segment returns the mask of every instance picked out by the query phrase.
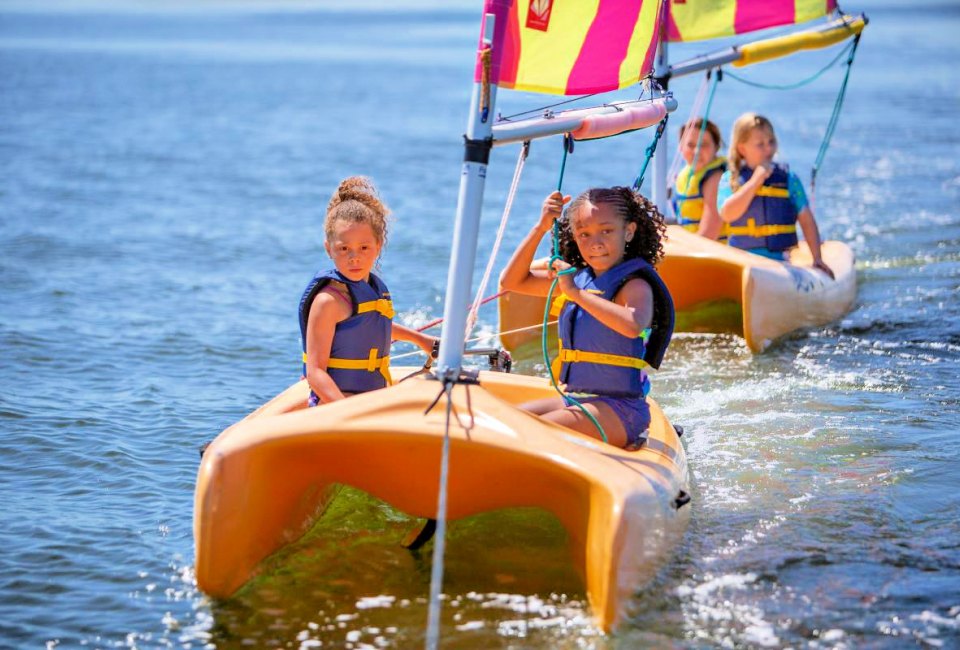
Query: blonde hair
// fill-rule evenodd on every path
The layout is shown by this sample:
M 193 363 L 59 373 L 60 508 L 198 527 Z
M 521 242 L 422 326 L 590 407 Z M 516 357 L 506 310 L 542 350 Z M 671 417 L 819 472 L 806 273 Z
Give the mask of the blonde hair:
M 381 246 L 385 246 L 387 237 L 387 226 L 386 221 L 390 211 L 380 198 L 379 194 L 369 178 L 361 176 L 352 176 L 341 181 L 337 189 L 333 194 L 328 204 L 324 227 L 325 235 L 328 241 L 332 239 L 336 223 L 342 220 L 351 223 L 365 223 L 369 225 Z
M 761 128 L 769 130 L 771 134 L 775 136 L 775 132 L 772 124 L 769 119 L 756 113 L 749 112 L 743 114 L 737 118 L 732 127 L 728 158 L 731 188 L 736 191 L 739 187 L 739 174 L 742 163 L 742 158 L 737 149 L 738 145 L 747 141 L 754 130 Z

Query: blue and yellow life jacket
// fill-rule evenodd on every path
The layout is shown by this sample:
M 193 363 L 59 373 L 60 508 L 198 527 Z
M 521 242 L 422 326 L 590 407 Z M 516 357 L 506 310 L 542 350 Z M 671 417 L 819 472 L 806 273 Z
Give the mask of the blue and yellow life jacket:
M 722 174 L 727 168 L 727 160 L 723 157 L 717 157 L 697 172 L 693 173 L 691 165 L 687 165 L 678 173 L 675 184 L 672 201 L 678 224 L 687 230 L 696 233 L 702 218 L 704 205 L 703 201 L 702 184 L 713 174 Z M 727 237 L 726 224 L 723 224 L 718 240 L 725 241 Z
M 798 241 L 796 224 L 798 213 L 790 198 L 788 186 L 789 170 L 783 165 L 775 164 L 772 172 L 758 191 L 742 216 L 728 225 L 729 245 L 742 249 L 765 248 L 774 252 L 782 251 L 797 245 Z M 739 177 L 741 186 L 749 180 L 753 173 L 752 169 L 745 167 L 740 170 Z
M 306 376 L 306 348 L 307 326 L 311 305 L 320 291 L 332 281 L 340 282 L 347 286 L 353 306 L 352 315 L 336 325 L 326 370 L 341 391 L 347 393 L 365 392 L 385 387 L 391 383 L 389 371 L 389 353 L 392 336 L 392 320 L 394 313 L 389 291 L 381 279 L 371 272 L 368 282 L 350 280 L 334 269 L 318 273 L 308 284 L 300 300 L 299 317 L 303 355 L 303 372 Z
M 673 332 L 674 324 L 674 306 L 669 291 L 654 269 L 642 259 L 636 258 L 621 263 L 597 278 L 589 267 L 579 270 L 574 277 L 574 284 L 582 290 L 597 294 L 611 301 L 624 283 L 633 278 L 641 278 L 649 284 L 653 292 L 654 309 L 652 327 L 644 331 L 641 336 L 633 338 L 622 335 L 601 322 L 575 303 L 566 300 L 563 294 L 554 301 L 553 309 L 560 314 L 558 323 L 560 343 L 559 366 L 555 373 L 559 381 L 566 383 L 566 389 L 573 393 L 586 393 L 618 397 L 643 397 L 649 392 L 649 381 L 645 371 L 647 367 L 659 368 Z

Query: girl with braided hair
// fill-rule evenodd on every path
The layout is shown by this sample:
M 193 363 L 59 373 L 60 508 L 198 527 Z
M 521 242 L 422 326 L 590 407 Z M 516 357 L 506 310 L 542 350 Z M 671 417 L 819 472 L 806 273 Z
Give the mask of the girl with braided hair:
M 628 187 L 593 188 L 573 199 L 556 191 L 545 199 L 539 221 L 520 244 L 501 276 L 500 288 L 530 295 L 547 296 L 554 278 L 559 278 L 559 333 L 560 345 L 558 373 L 550 369 L 581 405 L 574 404 L 568 397 L 548 398 L 524 404 L 524 408 L 552 422 L 601 439 L 604 433 L 608 443 L 629 449 L 637 449 L 645 442 L 651 414 L 646 399 L 650 386 L 645 369 L 649 366 L 658 368 L 673 331 L 674 310 L 671 295 L 653 267 L 663 256 L 662 240 L 665 232 L 664 218 L 649 200 Z M 550 269 L 530 269 L 538 245 L 559 217 L 561 260 L 555 260 Z M 584 409 L 598 422 L 604 432 L 599 431 Z M 569 202 L 561 219 L 561 210 Z
M 382 279 L 372 272 L 387 239 L 386 219 L 389 213 L 370 180 L 355 175 L 342 181 L 329 202 L 324 226 L 326 251 L 335 268 L 317 273 L 307 286 L 300 301 L 299 317 L 303 354 L 303 374 L 310 386 L 309 406 L 338 400 L 353 394 L 383 388 L 391 383 L 389 372 L 389 352 L 392 339 L 415 343 L 430 355 L 434 353 L 436 338 L 393 323 L 393 306 L 389 291 Z

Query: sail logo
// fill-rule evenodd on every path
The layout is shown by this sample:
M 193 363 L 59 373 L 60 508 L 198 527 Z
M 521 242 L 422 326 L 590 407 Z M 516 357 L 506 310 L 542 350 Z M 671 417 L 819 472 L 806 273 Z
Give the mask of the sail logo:
M 530 0 L 526 23 L 526 28 L 542 31 L 547 31 L 552 9 L 553 0 Z

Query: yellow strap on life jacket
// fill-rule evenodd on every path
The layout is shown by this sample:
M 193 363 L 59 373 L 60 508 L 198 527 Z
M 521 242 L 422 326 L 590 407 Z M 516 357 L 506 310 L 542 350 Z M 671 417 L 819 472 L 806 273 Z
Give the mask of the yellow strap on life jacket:
M 389 370 L 390 359 L 389 355 L 382 357 L 377 356 L 378 352 L 377 348 L 371 348 L 367 359 L 346 359 L 332 358 L 328 359 L 327 367 L 337 369 L 364 370 L 368 372 L 380 372 L 386 380 L 388 385 L 392 383 L 392 381 Z
M 392 300 L 388 299 L 378 299 L 378 300 L 359 303 L 357 309 L 357 314 L 361 314 L 373 311 L 377 311 L 382 315 L 388 318 L 394 318 L 394 313 Z
M 565 303 L 569 300 L 566 294 L 561 293 L 554 299 L 549 313 L 552 317 L 558 317 Z M 596 289 L 586 289 L 585 291 L 598 295 L 602 295 L 603 291 Z
M 761 186 L 756 192 L 756 196 L 760 196 L 776 198 L 789 198 L 789 190 L 786 188 L 782 188 L 767 186 Z
M 730 226 L 728 230 L 730 236 L 740 236 L 763 237 L 785 234 L 792 234 L 797 232 L 796 224 L 784 225 L 786 224 L 757 225 L 755 219 L 749 218 L 747 226 Z
M 392 385 L 392 379 L 389 370 L 390 359 L 389 355 L 382 357 L 377 356 L 378 351 L 377 348 L 371 348 L 370 353 L 367 359 L 348 359 L 328 358 L 327 368 L 358 370 L 365 370 L 369 372 L 375 372 L 379 371 L 384 377 L 388 385 Z M 303 364 L 307 364 L 307 354 L 303 352 L 302 357 Z
M 559 352 L 558 359 L 561 363 L 570 363 L 585 362 L 631 368 L 641 370 L 645 369 L 650 366 L 646 361 L 637 358 L 620 355 L 572 349 L 565 349 L 561 348 Z

